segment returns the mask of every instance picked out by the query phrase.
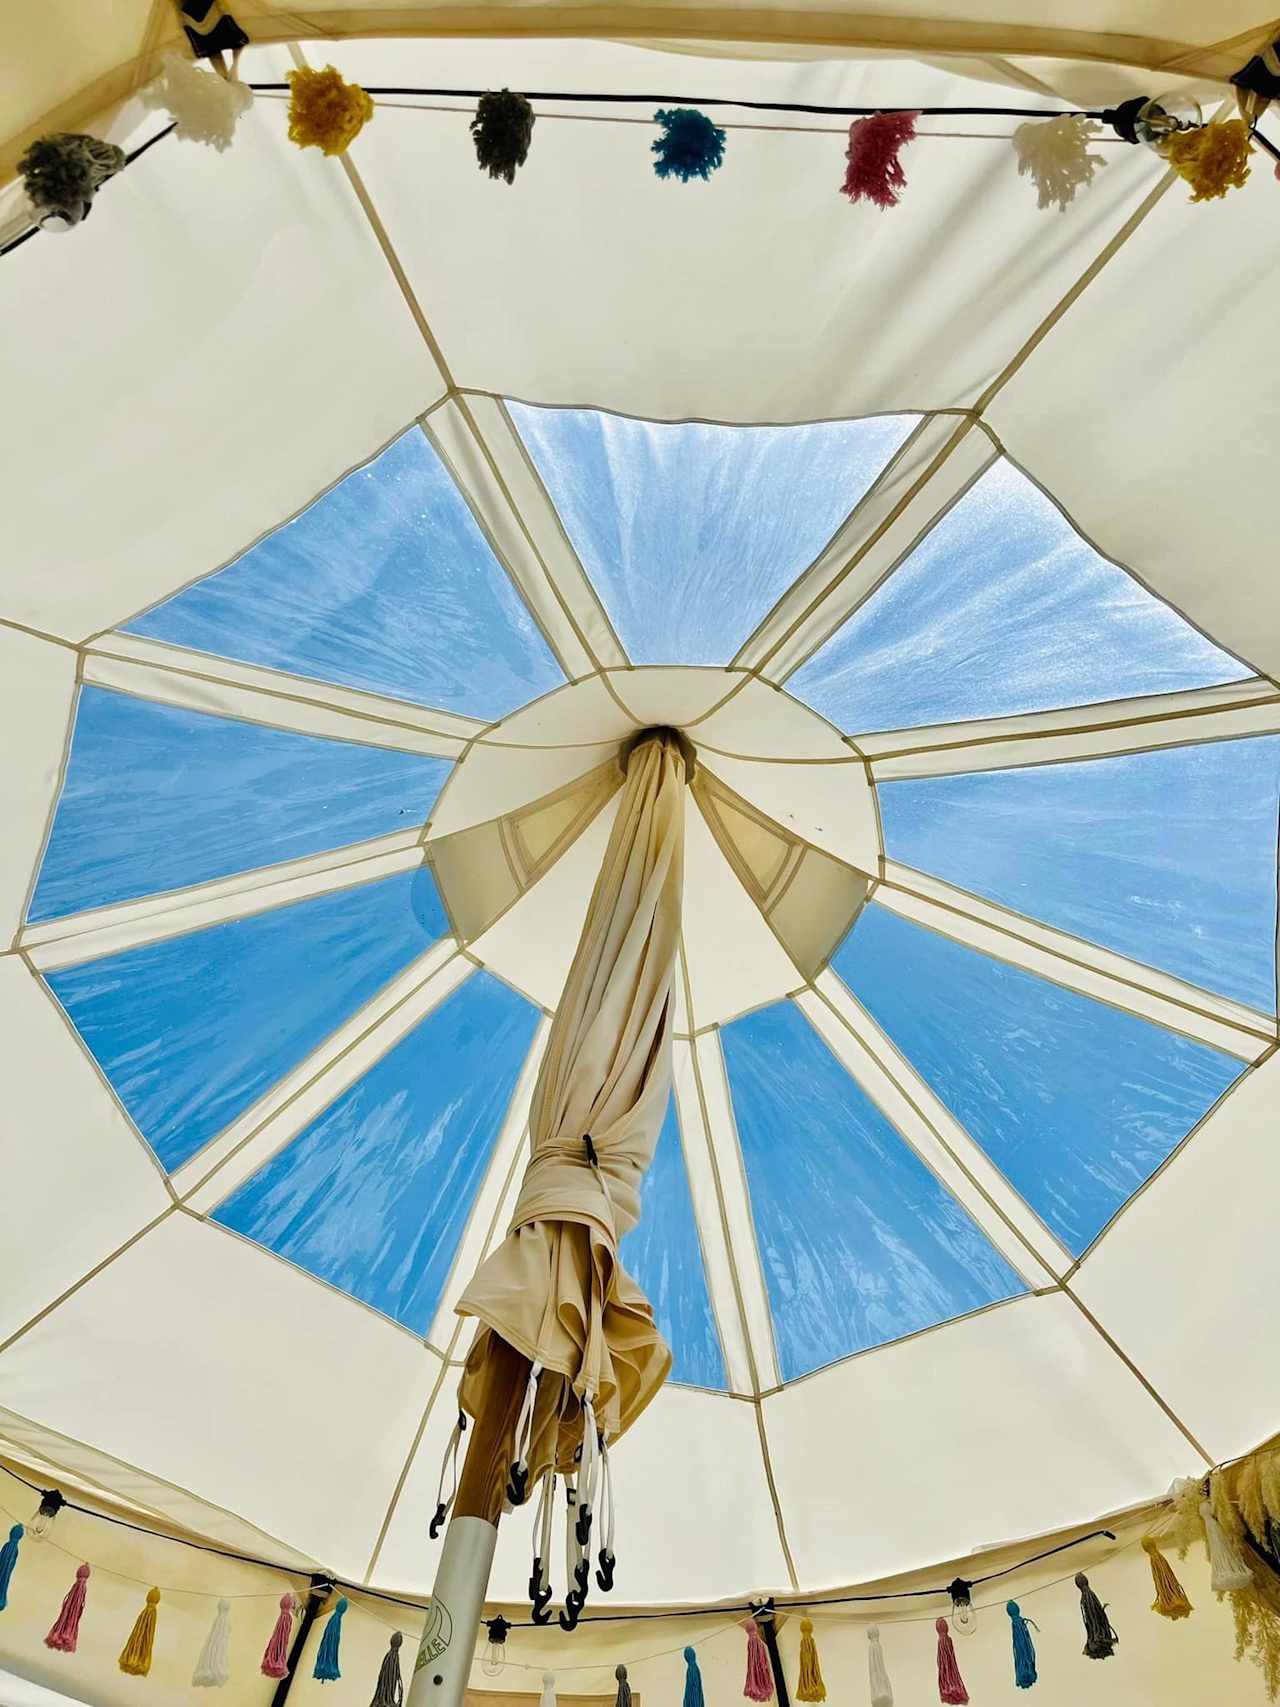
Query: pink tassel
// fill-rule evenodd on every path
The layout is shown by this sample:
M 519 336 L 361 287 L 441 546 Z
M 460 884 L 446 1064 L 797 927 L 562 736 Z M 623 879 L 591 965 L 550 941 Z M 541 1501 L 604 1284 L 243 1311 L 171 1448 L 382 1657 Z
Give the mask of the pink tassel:
M 766 1648 L 755 1620 L 748 1619 L 744 1626 L 748 1638 L 746 1674 L 743 1693 L 746 1698 L 756 1702 L 765 1702 L 772 1699 L 774 1692 L 772 1672 Z
M 938 1636 L 937 1653 L 937 1670 L 940 1701 L 953 1707 L 963 1707 L 970 1699 L 959 1670 L 954 1648 L 947 1621 L 941 1617 L 936 1620 L 935 1628 Z
M 846 156 L 848 163 L 842 190 L 852 203 L 864 198 L 883 209 L 896 206 L 906 185 L 906 178 L 898 157 L 902 146 L 916 138 L 915 121 L 919 115 L 913 110 L 881 113 L 857 119 L 850 126 Z
M 293 1628 L 292 1617 L 295 1603 L 293 1593 L 281 1597 L 279 1604 L 280 1611 L 261 1663 L 261 1673 L 269 1678 L 282 1679 L 287 1675 L 289 1651 Z
M 87 1597 L 87 1580 L 90 1574 L 90 1565 L 83 1563 L 77 1568 L 75 1581 L 64 1597 L 59 1614 L 45 1638 L 45 1645 L 53 1650 L 69 1653 L 76 1653 L 79 1628 Z

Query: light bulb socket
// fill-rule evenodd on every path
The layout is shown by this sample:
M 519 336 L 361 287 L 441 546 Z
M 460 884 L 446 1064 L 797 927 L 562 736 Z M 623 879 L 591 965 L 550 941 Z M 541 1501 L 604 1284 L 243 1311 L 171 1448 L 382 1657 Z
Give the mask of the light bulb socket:
M 39 1539 L 48 1533 L 60 1511 L 67 1502 L 58 1489 L 42 1490 L 39 1506 L 27 1529 L 32 1537 Z
M 488 1641 L 498 1646 L 505 1645 L 506 1640 L 512 1626 L 509 1621 L 500 1615 L 485 1621 Z

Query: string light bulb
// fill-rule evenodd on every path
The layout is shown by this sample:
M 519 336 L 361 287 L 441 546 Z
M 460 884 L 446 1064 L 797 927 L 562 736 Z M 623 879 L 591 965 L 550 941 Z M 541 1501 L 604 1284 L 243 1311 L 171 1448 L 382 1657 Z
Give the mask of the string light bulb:
M 36 1512 L 26 1526 L 26 1534 L 31 1540 L 42 1540 L 48 1536 L 59 1513 L 66 1501 L 57 1489 L 42 1491 L 40 1502 Z
M 952 1602 L 951 1615 L 952 1624 L 958 1633 L 968 1635 L 976 1632 L 977 1620 L 971 1597 L 972 1583 L 965 1579 L 957 1578 L 947 1587 Z
M 511 1625 L 504 1617 L 497 1616 L 486 1621 L 487 1639 L 481 1658 L 481 1669 L 488 1677 L 497 1677 L 503 1672 L 506 1658 L 506 1641 Z

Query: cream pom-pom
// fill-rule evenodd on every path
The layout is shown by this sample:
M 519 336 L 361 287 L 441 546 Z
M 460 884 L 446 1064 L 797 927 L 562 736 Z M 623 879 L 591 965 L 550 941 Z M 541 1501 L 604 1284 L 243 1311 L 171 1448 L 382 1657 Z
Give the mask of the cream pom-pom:
M 1089 153 L 1089 144 L 1100 129 L 1096 122 L 1077 114 L 1021 124 L 1012 136 L 1020 175 L 1029 175 L 1037 186 L 1039 208 L 1046 209 L 1056 203 L 1061 212 L 1074 198 L 1078 188 L 1091 181 L 1097 169 L 1107 163 L 1103 155 Z
M 175 124 L 175 134 L 178 138 L 206 144 L 221 152 L 231 144 L 238 120 L 253 102 L 253 91 L 245 84 L 205 69 L 176 54 L 167 54 L 155 81 L 142 91 L 141 99 L 151 108 L 168 112 Z

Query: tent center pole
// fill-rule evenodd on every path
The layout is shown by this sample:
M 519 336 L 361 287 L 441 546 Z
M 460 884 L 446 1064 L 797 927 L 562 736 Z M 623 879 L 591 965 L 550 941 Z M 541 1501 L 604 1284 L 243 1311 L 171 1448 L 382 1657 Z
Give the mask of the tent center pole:
M 529 1361 L 495 1336 L 489 1362 L 494 1370 L 483 1415 L 475 1421 L 437 1570 L 430 1608 L 407 1695 L 407 1707 L 463 1707 L 492 1567 L 515 1433 L 529 1373 Z

